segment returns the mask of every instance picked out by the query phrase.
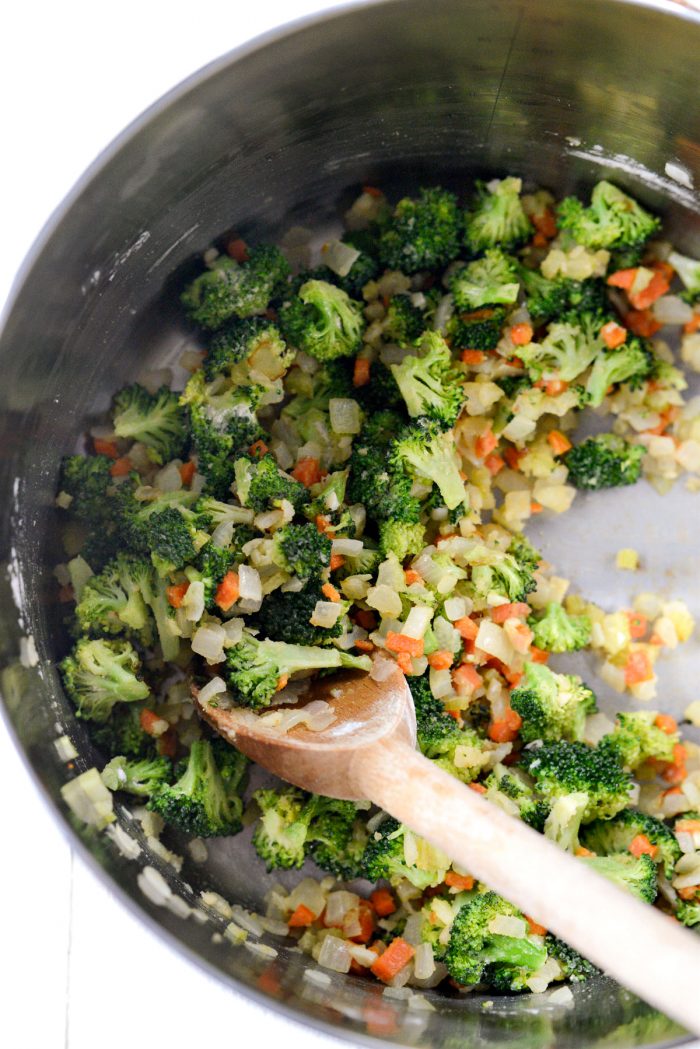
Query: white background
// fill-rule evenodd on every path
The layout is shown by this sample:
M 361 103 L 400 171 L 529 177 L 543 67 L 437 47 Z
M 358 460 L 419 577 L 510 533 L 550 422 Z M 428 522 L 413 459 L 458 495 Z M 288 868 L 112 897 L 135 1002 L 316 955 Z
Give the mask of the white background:
M 198 1045 L 282 1045 L 288 1049 L 328 1049 L 341 1043 L 287 1022 L 236 995 L 171 952 L 135 920 L 73 854 L 50 816 L 0 723 L 0 826 L 4 835 L 0 868 L 0 930 L 1 972 L 0 1044 L 15 1049 L 139 1049 L 166 1043 L 176 1049 Z M 0 98 L 2 102 L 2 160 L 0 164 L 0 303 L 4 303 L 22 259 L 47 218 L 92 160 L 140 112 L 186 76 L 245 40 L 293 18 L 340 4 L 318 0 L 154 0 L 106 2 L 42 2 L 19 0 L 4 7 L 0 40 Z

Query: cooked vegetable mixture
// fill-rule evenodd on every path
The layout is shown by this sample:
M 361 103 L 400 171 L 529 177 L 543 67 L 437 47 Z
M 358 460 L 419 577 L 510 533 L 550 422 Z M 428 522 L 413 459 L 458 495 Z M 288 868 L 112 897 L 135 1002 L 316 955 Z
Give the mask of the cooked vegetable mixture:
M 588 201 L 523 190 L 513 177 L 480 184 L 466 206 L 439 186 L 393 204 L 375 187 L 366 187 L 346 215 L 347 232 L 314 254 L 292 237 L 285 249 L 233 239 L 206 253 L 202 271 L 181 294 L 202 351 L 187 351 L 181 362 L 190 374 L 183 391 L 170 389 L 170 375 L 152 373 L 115 395 L 109 420 L 92 431 L 90 453 L 66 458 L 57 503 L 65 512 L 67 563 L 56 568 L 61 600 L 73 603 L 74 648 L 61 664 L 64 686 L 105 762 L 66 785 L 65 800 L 85 821 L 101 827 L 114 818 L 110 791 L 144 801 L 152 841 L 164 827 L 189 834 L 191 855 L 206 856 L 205 838 L 233 835 L 254 820 L 253 846 L 267 870 L 300 868 L 308 858 L 325 874 L 270 891 L 262 927 L 287 930 L 323 968 L 370 975 L 387 984 L 540 992 L 554 981 L 583 980 L 595 970 L 585 959 L 393 818 L 364 806 L 307 794 L 284 784 L 247 793 L 247 760 L 195 717 L 191 685 L 210 706 L 244 705 L 286 731 L 304 717 L 311 729 L 327 725 L 328 710 L 293 708 L 308 675 L 350 666 L 369 672 L 378 653 L 399 663 L 415 698 L 419 748 L 429 759 L 626 890 L 690 926 L 700 924 L 700 747 L 681 740 L 675 719 L 644 706 L 611 719 L 597 711 L 596 694 L 581 678 L 555 669 L 560 655 L 588 648 L 600 658 L 600 678 L 639 702 L 654 699 L 656 658 L 690 638 L 694 623 L 684 603 L 641 593 L 627 609 L 606 611 L 572 593 L 522 533 L 531 515 L 568 511 L 577 493 L 649 482 L 664 493 L 682 473 L 689 490 L 700 489 L 700 403 L 682 399 L 686 381 L 660 331 L 680 332 L 680 357 L 700 372 L 700 265 L 661 239 L 660 222 L 618 187 L 601 180 Z M 239 943 L 260 926 L 251 918 L 227 927 L 227 939 Z M 583 439 L 576 432 L 582 410 L 597 432 Z M 635 568 L 636 552 L 620 550 L 619 567 Z

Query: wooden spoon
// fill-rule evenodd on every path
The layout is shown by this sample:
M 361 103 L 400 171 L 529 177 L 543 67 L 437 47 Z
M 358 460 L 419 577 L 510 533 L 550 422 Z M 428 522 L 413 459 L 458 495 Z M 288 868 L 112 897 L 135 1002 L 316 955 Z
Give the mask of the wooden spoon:
M 257 763 L 289 782 L 312 792 L 349 800 L 371 800 L 449 856 L 463 868 L 509 900 L 638 995 L 700 1035 L 700 941 L 671 918 L 635 899 L 527 826 L 489 802 L 415 751 L 415 713 L 409 688 L 400 669 L 391 668 L 382 682 L 359 672 L 344 672 L 315 681 L 301 703 L 322 699 L 335 711 L 335 721 L 322 732 L 298 726 L 283 735 L 249 710 L 216 708 L 195 698 L 201 715 L 214 729 Z

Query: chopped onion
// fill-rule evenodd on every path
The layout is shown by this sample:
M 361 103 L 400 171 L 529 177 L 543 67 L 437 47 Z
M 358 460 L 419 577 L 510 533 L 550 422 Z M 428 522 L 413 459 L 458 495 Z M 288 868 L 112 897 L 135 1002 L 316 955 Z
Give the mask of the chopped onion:
M 97 769 L 93 767 L 62 786 L 61 791 L 62 798 L 77 818 L 89 825 L 100 829 L 104 827 L 115 819 L 113 808 L 113 798 L 111 793 L 104 784 Z
M 444 333 L 448 322 L 454 310 L 454 301 L 451 294 L 447 294 L 442 297 L 437 306 L 433 322 L 433 326 L 434 330 Z
M 431 668 L 429 678 L 430 689 L 434 697 L 438 699 L 446 698 L 454 693 L 450 669 L 438 670 Z
M 423 606 L 415 605 L 410 611 L 401 631 L 401 634 L 418 641 L 423 639 L 432 619 L 433 613 L 433 609 L 427 606 Z
M 446 617 L 453 622 L 468 615 L 467 604 L 464 598 L 458 597 L 453 597 L 446 600 L 444 604 L 444 609 Z
M 280 527 L 285 521 L 285 516 L 282 509 L 278 508 L 273 510 L 258 514 L 254 519 L 254 525 L 260 531 L 269 531 Z
M 229 520 L 220 523 L 214 530 L 211 536 L 211 545 L 224 549 L 230 546 L 232 540 L 234 525 L 233 521 Z
M 224 642 L 224 646 L 227 647 L 237 644 L 242 638 L 245 621 L 241 618 L 234 617 L 228 620 L 223 624 L 223 628 L 225 636 Z
M 526 922 L 522 919 L 515 916 L 501 915 L 496 915 L 488 924 L 488 929 L 490 933 L 506 936 L 513 938 L 523 938 L 526 936 L 527 928 Z
M 685 324 L 692 320 L 693 316 L 693 308 L 676 295 L 665 295 L 654 302 L 652 306 L 652 312 L 656 320 L 661 324 L 675 324 L 680 325 Z
M 336 926 L 341 928 L 346 915 L 350 910 L 355 909 L 359 906 L 360 899 L 357 894 L 344 890 L 340 890 L 335 892 L 330 893 L 327 898 L 324 920 L 326 926 L 331 927 Z
M 94 574 L 92 569 L 82 556 L 79 555 L 69 561 L 67 565 L 71 583 L 76 601 L 80 600 L 84 587 L 87 582 Z
M 595 747 L 603 737 L 614 730 L 614 724 L 608 716 L 601 711 L 587 717 L 585 723 L 583 737 L 583 741 Z
M 476 648 L 490 655 L 494 656 L 507 666 L 512 663 L 515 653 L 503 629 L 492 621 L 485 618 L 481 620 L 475 643 Z
M 363 550 L 363 544 L 360 540 L 341 537 L 333 540 L 331 549 L 333 554 L 344 556 L 355 557 L 359 555 Z
M 201 703 L 206 704 L 213 697 L 222 693 L 226 692 L 226 684 L 221 677 L 215 675 L 199 692 L 198 698 Z
M 675 876 L 672 880 L 673 887 L 678 890 L 700 884 L 700 852 L 695 852 L 688 855 L 683 855 L 678 861 L 675 868 Z
M 326 897 L 319 883 L 314 879 L 306 877 L 292 891 L 287 900 L 288 907 L 291 913 L 300 905 L 307 907 L 315 917 L 319 916 L 325 909 Z
M 197 654 L 203 656 L 209 664 L 215 664 L 220 662 L 224 659 L 223 644 L 226 637 L 223 627 L 219 624 L 212 623 L 198 628 L 192 638 L 191 643 L 192 650 Z
M 369 675 L 374 681 L 381 682 L 387 680 L 396 670 L 396 665 L 394 661 L 384 657 L 378 657 L 373 660 Z
M 339 618 L 343 613 L 343 605 L 339 602 L 325 601 L 321 600 L 316 603 L 311 617 L 309 621 L 312 626 L 323 628 L 331 628 L 335 626 Z
M 323 731 L 335 721 L 336 716 L 331 706 L 323 700 L 316 700 L 302 707 L 291 709 L 277 709 L 260 716 L 259 723 L 264 727 L 273 729 L 278 732 L 285 733 L 298 725 L 305 724 L 310 731 Z
M 182 489 L 182 477 L 180 473 L 180 462 L 173 460 L 156 473 L 154 480 L 155 486 L 163 492 L 170 492 Z
M 360 256 L 359 250 L 337 239 L 331 239 L 321 249 L 322 260 L 325 265 L 340 277 L 347 277 L 354 263 Z
M 433 974 L 435 970 L 435 963 L 433 949 L 430 943 L 421 942 L 416 947 L 414 959 L 414 977 L 419 980 L 429 979 Z
M 367 604 L 371 607 L 379 611 L 382 616 L 399 616 L 402 610 L 402 606 L 401 599 L 397 591 L 384 584 L 369 588 L 366 598 Z
M 365 947 L 359 944 L 348 944 L 348 949 L 352 959 L 362 966 L 368 968 L 372 966 L 377 961 L 377 954 Z
M 346 973 L 349 971 L 351 962 L 351 955 L 347 944 L 341 938 L 331 935 L 327 935 L 323 940 L 317 960 L 319 965 L 325 968 L 341 973 Z
M 688 832 L 680 831 L 676 833 L 676 837 L 681 850 L 685 854 L 689 854 L 696 851 L 694 839 L 694 835 Z
M 245 565 L 241 565 L 239 569 L 239 591 L 240 599 L 251 602 L 262 602 L 262 588 L 260 575 L 257 570 Z

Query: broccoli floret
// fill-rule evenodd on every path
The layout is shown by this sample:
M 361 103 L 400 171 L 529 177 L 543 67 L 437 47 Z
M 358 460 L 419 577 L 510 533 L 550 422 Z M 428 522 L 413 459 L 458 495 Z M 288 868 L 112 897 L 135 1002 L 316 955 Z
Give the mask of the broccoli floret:
M 155 758 L 155 739 L 145 732 L 140 722 L 141 704 L 131 703 L 125 705 L 119 704 L 113 708 L 107 721 L 102 723 L 89 722 L 87 727 L 92 741 L 97 748 L 110 757 L 124 756 L 135 759 Z
M 390 300 L 383 323 L 383 333 L 386 338 L 402 347 L 413 345 L 420 337 L 425 327 L 422 311 L 412 303 L 410 294 L 399 294 L 393 296 Z
M 178 770 L 179 778 L 174 784 L 161 786 L 150 798 L 147 807 L 156 812 L 169 824 L 189 834 L 201 837 L 228 836 L 238 833 L 242 827 L 243 802 L 241 797 L 248 760 L 232 747 L 222 741 L 197 740 L 192 743 L 188 758 Z
M 514 304 L 518 298 L 519 288 L 518 274 L 515 261 L 498 248 L 487 249 L 484 257 L 476 260 L 456 271 L 450 280 L 449 286 L 457 309 L 461 311 L 475 310 L 485 306 L 500 304 Z
M 509 402 L 513 402 L 521 391 L 532 388 L 533 382 L 531 378 L 527 373 L 499 377 L 493 381 L 501 388 Z M 508 418 L 512 418 L 512 412 L 506 418 L 504 425 Z
M 660 226 L 659 219 L 649 214 L 632 198 L 606 180 L 602 180 L 593 188 L 590 206 L 586 209 L 577 197 L 567 197 L 559 205 L 557 211 L 558 226 L 569 231 L 578 243 L 593 249 L 605 249 L 639 245 L 648 239 Z
M 320 532 L 313 523 L 306 524 L 288 524 L 277 530 L 274 537 L 274 549 L 273 558 L 285 571 L 304 580 L 319 578 L 330 567 L 331 548 L 332 544 L 328 536 Z
M 129 761 L 125 756 L 115 756 L 105 767 L 102 771 L 101 776 L 103 783 L 112 791 L 118 790 L 141 797 L 151 795 L 163 785 L 169 782 L 172 774 L 172 763 L 168 758 L 162 757 L 133 761 Z
M 522 717 L 521 737 L 527 743 L 535 740 L 556 741 L 564 739 L 569 741 L 582 740 L 586 717 L 596 710 L 596 696 L 576 675 L 554 673 L 545 665 L 529 662 L 525 664 L 523 681 L 511 693 L 511 707 Z
M 427 416 L 446 428 L 454 426 L 464 401 L 463 375 L 454 365 L 449 347 L 440 334 L 430 331 L 422 339 L 419 354 L 407 354 L 400 364 L 391 364 L 391 371 L 398 385 L 411 417 Z
M 195 544 L 195 531 L 179 508 L 173 506 L 151 514 L 147 519 L 147 524 L 145 541 L 149 546 L 153 563 L 161 575 L 182 567 L 195 559 L 197 551 Z
M 582 404 L 595 407 L 602 403 L 610 387 L 618 383 L 629 382 L 631 386 L 636 385 L 650 377 L 654 368 L 654 356 L 643 340 L 635 337 L 629 338 L 619 349 L 602 352 L 595 359 L 581 397 Z
M 515 534 L 507 549 L 507 553 L 514 557 L 522 571 L 535 572 L 538 568 L 543 559 L 541 554 L 530 542 L 523 534 Z
M 492 932 L 490 927 L 496 918 L 519 918 L 526 930 L 527 921 L 518 909 L 494 892 L 489 891 L 478 895 L 461 907 L 451 927 L 448 945 L 444 960 L 450 975 L 460 984 L 469 985 L 478 983 L 486 976 L 487 983 L 495 980 L 502 989 L 524 990 L 527 980 L 544 965 L 547 957 L 546 948 L 529 935 L 518 937 Z
M 101 455 L 90 456 L 75 455 L 64 458 L 62 463 L 60 489 L 71 497 L 70 510 L 72 514 L 96 527 L 102 523 L 108 514 L 107 505 L 108 499 L 107 490 L 112 482 L 110 471 L 112 462 L 108 457 Z
M 463 503 L 465 498 L 465 486 L 460 474 L 461 466 L 452 431 L 443 432 L 437 423 L 420 420 L 400 432 L 392 446 L 391 461 L 400 470 L 407 470 L 415 478 L 436 484 L 447 509 L 453 509 Z
M 489 593 L 498 593 L 512 602 L 525 601 L 528 594 L 535 590 L 537 585 L 534 574 L 538 562 L 533 562 L 533 555 L 540 557 L 526 541 L 516 540 L 505 552 L 481 545 L 473 549 L 468 556 L 471 567 L 471 589 L 478 596 L 487 600 Z
M 371 668 L 371 660 L 365 656 L 353 656 L 334 648 L 325 648 L 297 645 L 267 640 L 259 640 L 245 631 L 242 640 L 226 652 L 226 667 L 224 673 L 237 701 L 243 705 L 258 708 L 267 706 L 282 682 L 298 671 L 343 667 L 367 671 Z
M 191 581 L 197 579 L 203 583 L 205 604 L 207 610 L 211 612 L 220 611 L 215 601 L 216 591 L 227 572 L 231 570 L 236 560 L 234 552 L 229 548 L 220 547 L 209 541 L 199 553 L 194 563 L 194 574 L 188 568 L 187 573 Z
M 609 433 L 588 438 L 568 451 L 563 460 L 569 472 L 568 481 L 579 489 L 595 490 L 634 484 L 640 478 L 642 460 L 645 453 L 644 446 L 630 443 L 617 435 Z
M 685 287 L 689 298 L 693 301 L 700 296 L 700 261 L 685 256 L 673 250 L 669 255 L 667 260 L 673 268 Z
M 645 853 L 636 858 L 629 853 L 619 853 L 601 857 L 584 857 L 580 860 L 592 869 L 610 880 L 623 889 L 633 894 L 646 903 L 653 903 L 657 894 L 657 871 L 653 860 Z
M 316 865 L 342 879 L 347 881 L 361 876 L 361 864 L 367 841 L 367 832 L 364 824 L 357 814 L 357 808 L 353 802 L 315 796 L 315 813 L 309 825 L 308 841 L 310 845 L 310 853 Z
M 140 587 L 145 572 L 149 572 L 149 565 L 129 556 L 121 554 L 106 566 L 101 573 L 91 577 L 85 585 L 75 611 L 79 627 L 83 633 L 116 634 L 129 630 L 137 632 L 144 630 L 148 621 L 148 614 Z
M 349 295 L 354 298 L 361 298 L 364 286 L 379 275 L 380 267 L 376 257 L 377 245 L 375 239 L 365 231 L 345 232 L 340 240 L 356 248 L 360 253 L 353 263 L 348 273 L 343 277 L 333 274 L 333 280 Z
M 587 369 L 604 349 L 604 344 L 600 332 L 603 322 L 600 316 L 592 314 L 584 314 L 576 321 L 555 322 L 548 326 L 547 335 L 540 343 L 532 342 L 525 346 L 518 347 L 518 355 L 534 380 L 538 380 L 544 375 L 554 375 L 562 381 L 570 382 Z
M 374 414 L 365 424 L 361 433 L 353 444 L 347 490 L 347 498 L 350 503 L 363 503 L 368 515 L 378 521 L 389 520 L 415 525 L 421 518 L 421 503 L 411 494 L 412 482 L 410 475 L 401 465 L 391 462 L 392 440 L 404 424 L 400 416 L 391 411 L 381 411 Z
M 304 861 L 309 822 L 312 814 L 307 801 L 308 795 L 293 786 L 282 790 L 260 789 L 254 792 L 253 797 L 261 811 L 261 817 L 253 833 L 252 844 L 269 871 L 276 868 L 289 869 L 301 867 Z
M 199 407 L 193 407 L 190 412 L 190 418 L 193 448 L 197 456 L 198 470 L 205 478 L 205 491 L 220 500 L 229 497 L 234 479 L 234 462 L 237 457 L 246 453 L 259 440 L 265 440 L 266 434 L 259 424 L 254 414 L 235 415 L 230 418 L 225 433 L 218 433 Z
M 141 556 L 149 555 L 161 576 L 194 560 L 197 550 L 210 538 L 205 530 L 209 523 L 208 518 L 201 511 L 193 509 L 191 505 L 197 498 L 196 493 L 184 490 L 160 493 L 148 502 L 135 499 L 130 484 L 123 484 L 118 488 L 119 503 L 114 506 L 114 514 L 123 543 L 131 547 L 133 552 Z
M 629 713 L 618 713 L 615 729 L 603 738 L 601 745 L 608 749 L 622 765 L 633 771 L 650 759 L 665 762 L 673 761 L 674 746 L 680 740 L 677 733 L 669 734 L 655 724 L 656 713 L 648 711 L 636 711 Z
M 472 207 L 465 216 L 465 244 L 472 253 L 476 254 L 489 248 L 511 249 L 526 240 L 532 234 L 532 227 L 520 201 L 521 179 L 509 177 L 501 180 L 494 180 L 486 184 L 477 181 L 477 192 Z
M 374 882 L 384 877 L 393 882 L 406 879 L 419 889 L 424 889 L 441 883 L 450 864 L 449 858 L 437 849 L 415 835 L 407 828 L 392 817 L 385 819 L 369 838 L 362 859 L 363 876 Z M 407 862 L 405 854 L 405 839 L 408 834 L 411 839 L 411 844 L 416 846 L 417 858 L 413 863 Z
M 667 877 L 671 878 L 676 863 L 682 854 L 675 835 L 666 824 L 647 814 L 632 808 L 628 808 L 623 810 L 610 820 L 597 820 L 589 824 L 583 833 L 582 840 L 584 846 L 597 854 L 606 856 L 615 853 L 627 852 L 632 841 L 639 835 L 644 835 L 657 852 L 653 859 L 663 865 Z
M 679 922 L 688 927 L 693 927 L 700 924 L 700 902 L 686 901 L 680 900 L 675 911 L 675 916 Z
M 393 521 L 381 521 L 379 529 L 380 552 L 384 558 L 391 552 L 395 554 L 399 561 L 403 562 L 408 557 L 415 557 L 420 553 L 426 544 L 425 539 L 425 526 L 419 522 L 411 524 Z
M 295 355 L 286 345 L 278 327 L 272 322 L 261 316 L 231 321 L 211 339 L 204 365 L 204 375 L 211 382 L 221 375 L 229 375 L 239 385 L 246 382 L 246 369 L 253 369 L 272 381 L 283 376 Z
M 430 758 L 452 775 L 466 782 L 470 782 L 476 778 L 482 770 L 482 765 L 479 761 L 472 767 L 455 764 L 455 752 L 459 746 L 480 752 L 483 748 L 484 742 L 472 728 L 460 728 L 452 717 L 446 713 L 442 703 L 434 697 L 430 689 L 428 676 L 407 678 L 413 698 L 416 713 L 418 746 L 424 755 Z
M 521 759 L 522 767 L 535 779 L 537 791 L 550 803 L 567 794 L 584 793 L 588 795 L 589 801 L 583 814 L 583 821 L 587 822 L 597 818 L 610 818 L 628 805 L 631 780 L 629 774 L 622 769 L 614 753 L 604 746 L 592 748 L 581 742 L 558 741 L 545 743 L 539 748 L 523 752 Z
M 288 263 L 278 248 L 268 245 L 260 245 L 250 250 L 247 261 L 241 264 L 226 256 L 219 257 L 210 268 L 190 283 L 181 296 L 181 301 L 191 319 L 205 328 L 218 329 L 233 316 L 244 318 L 264 311 L 275 294 L 287 279 L 289 272 Z
M 275 590 L 264 598 L 262 606 L 256 617 L 256 624 L 265 636 L 273 640 L 301 646 L 325 645 L 343 633 L 343 622 L 340 616 L 333 627 L 325 628 L 312 626 L 310 620 L 314 612 L 317 602 L 325 599 L 317 583 L 313 583 L 296 592 L 285 592 L 279 589 Z
M 589 617 L 584 615 L 569 615 L 561 604 L 553 601 L 548 603 L 544 612 L 529 619 L 528 622 L 533 631 L 535 646 L 549 652 L 560 653 L 578 650 L 587 646 L 591 638 L 591 622 Z
M 390 220 L 385 226 L 379 240 L 380 259 L 385 266 L 408 274 L 440 268 L 456 258 L 459 252 L 459 212 L 455 196 L 441 187 L 420 190 L 417 198 L 403 198 L 397 205 Z
M 371 363 L 371 380 L 365 385 L 358 387 L 353 387 L 351 392 L 345 395 L 357 400 L 367 415 L 377 412 L 388 410 L 403 412 L 404 408 L 404 400 L 391 370 L 378 360 Z
M 142 386 L 136 383 L 122 389 L 113 400 L 113 428 L 117 436 L 141 442 L 151 449 L 155 462 L 164 463 L 181 455 L 185 446 L 187 437 L 184 412 L 179 403 L 179 395 L 163 386 L 152 394 Z
M 604 313 L 608 312 L 608 302 L 605 282 L 598 278 L 590 278 L 580 281 L 560 277 L 553 279 L 545 278 L 540 271 L 523 266 L 519 266 L 518 273 L 526 294 L 526 304 L 531 317 L 538 323 L 560 318 L 564 315 L 575 310 L 585 312 Z
M 362 304 L 350 298 L 345 291 L 327 282 L 312 279 L 301 286 L 296 298 L 284 304 L 280 312 L 280 323 L 285 336 L 292 345 L 321 361 L 330 361 L 336 358 L 354 355 L 360 349 L 365 325 L 362 309 Z
M 299 482 L 282 472 L 271 454 L 266 454 L 258 459 L 248 457 L 239 459 L 234 463 L 236 493 L 241 503 L 259 512 L 278 506 L 282 500 L 288 500 L 297 511 L 309 498 L 306 488 Z
M 574 982 L 582 982 L 595 975 L 598 971 L 594 965 L 582 956 L 573 948 L 552 934 L 548 934 L 545 938 L 545 946 L 549 957 L 555 959 L 562 968 L 564 978 Z
M 486 351 L 493 350 L 499 342 L 507 312 L 506 308 L 502 306 L 487 306 L 475 310 L 454 312 L 447 323 L 447 331 L 453 346 L 459 349 L 468 348 Z
M 498 803 L 512 813 L 512 806 L 504 802 L 504 798 L 516 804 L 521 820 L 541 832 L 550 810 L 549 804 L 536 796 L 532 784 L 532 780 L 519 769 L 508 768 L 499 762 L 485 781 L 488 800 Z
M 78 717 L 103 723 L 107 720 L 115 704 L 119 702 L 133 702 L 147 698 L 151 692 L 148 686 L 138 675 L 142 666 L 137 653 L 128 641 L 80 638 L 72 652 L 62 662 L 60 667 L 66 692 L 76 707 Z
M 179 640 L 180 634 L 176 623 L 174 611 L 168 600 L 167 593 L 168 581 L 156 573 L 151 567 L 147 566 L 149 570 L 144 572 L 140 579 L 140 585 L 144 600 L 151 610 L 154 619 L 164 661 L 172 661 L 178 658 L 179 651 Z

